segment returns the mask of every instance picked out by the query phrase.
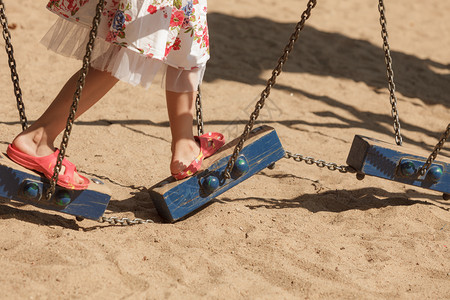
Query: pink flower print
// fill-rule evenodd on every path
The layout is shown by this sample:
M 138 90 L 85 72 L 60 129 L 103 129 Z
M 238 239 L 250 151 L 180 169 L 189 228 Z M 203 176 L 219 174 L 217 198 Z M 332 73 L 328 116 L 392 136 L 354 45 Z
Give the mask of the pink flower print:
M 151 14 L 153 14 L 157 12 L 157 7 L 152 5 L 149 5 L 148 9 L 146 10 Z
M 108 42 L 112 42 L 117 40 L 117 32 L 110 32 L 112 31 L 108 32 L 107 36 L 106 37 L 106 41 Z
M 175 10 L 175 8 L 172 13 L 170 24 L 171 27 L 177 27 L 182 25 L 184 18 L 184 12 L 179 10 Z

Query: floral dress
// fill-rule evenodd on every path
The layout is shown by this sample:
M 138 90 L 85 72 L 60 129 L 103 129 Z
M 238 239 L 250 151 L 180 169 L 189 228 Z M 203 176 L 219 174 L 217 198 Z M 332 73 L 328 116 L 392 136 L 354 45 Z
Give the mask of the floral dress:
M 136 84 L 148 86 L 160 65 L 165 64 L 181 70 L 192 70 L 204 67 L 209 57 L 209 37 L 206 17 L 207 11 L 207 0 L 105 0 L 103 14 L 99 27 L 98 38 L 94 47 L 94 67 L 111 71 L 118 78 Z M 89 36 L 89 32 L 98 2 L 97 0 L 50 0 L 46 6 L 49 10 L 61 17 L 43 39 L 43 43 L 49 48 L 62 54 L 82 58 L 86 42 Z

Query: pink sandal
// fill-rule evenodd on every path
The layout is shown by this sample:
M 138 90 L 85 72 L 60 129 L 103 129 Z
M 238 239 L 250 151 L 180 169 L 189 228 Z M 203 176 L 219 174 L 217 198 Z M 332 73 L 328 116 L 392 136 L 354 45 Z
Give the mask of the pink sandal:
M 36 157 L 28 155 L 15 148 L 11 143 L 6 151 L 9 158 L 18 164 L 28 169 L 36 171 L 43 174 L 46 178 L 50 179 L 52 178 L 59 153 L 58 149 L 51 155 L 43 157 Z M 67 189 L 74 190 L 84 190 L 88 188 L 89 183 L 89 179 L 78 174 L 84 182 L 82 184 L 74 183 L 74 175 L 77 171 L 75 165 L 66 159 L 64 157 L 62 164 L 65 169 L 64 174 L 59 174 L 57 184 Z
M 223 135 L 219 133 L 215 132 L 210 132 L 198 137 L 199 136 L 194 137 L 197 142 L 200 146 L 200 152 L 194 161 L 192 161 L 190 165 L 182 171 L 178 173 L 172 175 L 176 180 L 180 180 L 189 177 L 193 175 L 200 170 L 203 160 L 211 156 L 215 153 L 225 144 L 225 140 Z

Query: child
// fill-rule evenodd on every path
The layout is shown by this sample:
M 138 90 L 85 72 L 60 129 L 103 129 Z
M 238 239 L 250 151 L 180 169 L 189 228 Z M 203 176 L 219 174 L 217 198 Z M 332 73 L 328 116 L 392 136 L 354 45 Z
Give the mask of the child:
M 200 168 L 203 159 L 213 154 L 225 143 L 223 135 L 219 133 L 209 133 L 195 138 L 192 132 L 193 108 L 197 87 L 201 83 L 209 55 L 209 41 L 206 17 L 207 0 L 106 0 L 92 56 L 91 63 L 77 111 L 76 117 L 81 115 L 98 101 L 120 80 L 148 88 L 159 69 L 165 71 L 166 100 L 172 137 L 170 170 L 174 178 L 178 180 L 191 176 Z M 54 146 L 55 139 L 64 130 L 79 75 L 77 71 L 67 82 L 43 115 L 27 129 L 18 135 L 8 147 L 7 154 L 11 159 L 25 167 L 42 173 L 48 178 L 52 177 L 58 154 Z M 96 11 L 97 0 L 50 0 L 46 8 L 60 16 L 54 25 L 44 37 L 42 43 L 50 49 L 67 56 L 83 59 L 93 17 Z M 82 190 L 88 188 L 89 180 L 78 173 L 72 163 L 65 159 L 57 183 L 65 188 Z

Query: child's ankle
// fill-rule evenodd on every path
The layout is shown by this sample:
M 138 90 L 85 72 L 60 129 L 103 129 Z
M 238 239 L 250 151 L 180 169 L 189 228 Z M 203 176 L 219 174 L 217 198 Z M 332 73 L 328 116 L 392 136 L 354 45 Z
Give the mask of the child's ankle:
M 32 132 L 25 132 L 27 131 L 21 133 L 14 139 L 12 143 L 14 147 L 21 151 L 30 155 L 37 156 L 45 156 L 53 153 L 54 149 L 53 144 L 49 142 L 44 131 L 42 130 L 37 130 Z

